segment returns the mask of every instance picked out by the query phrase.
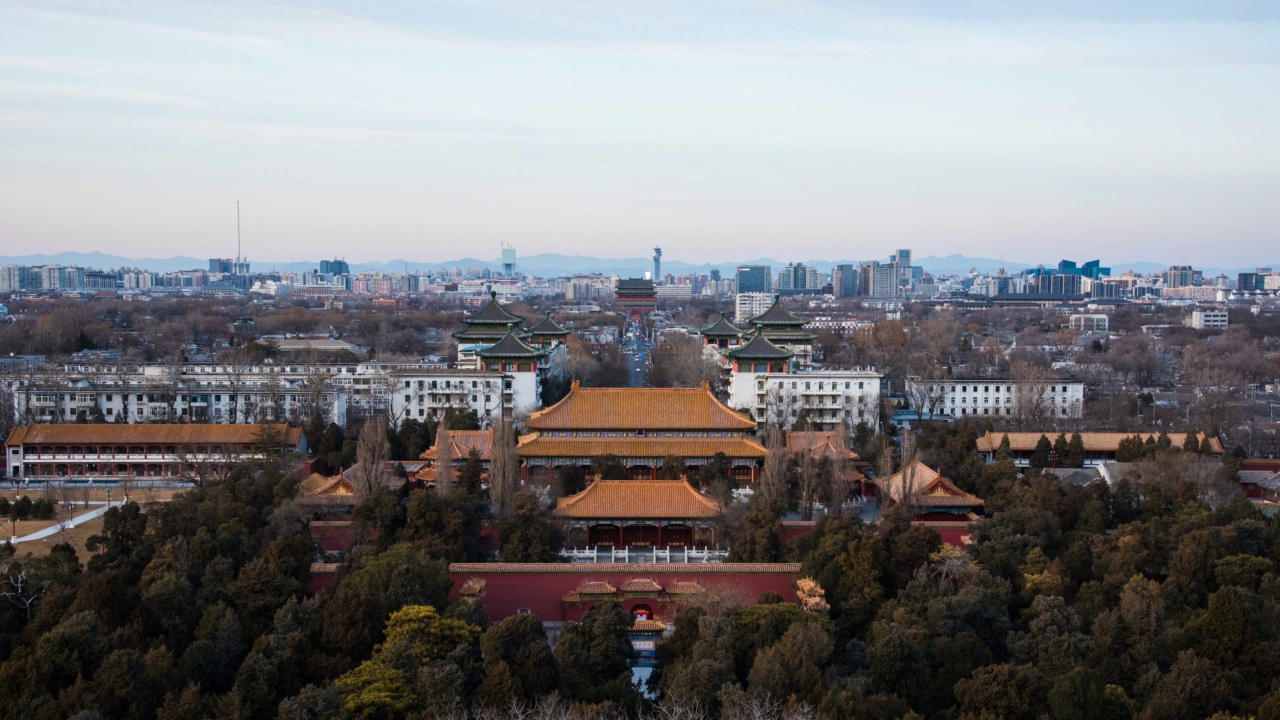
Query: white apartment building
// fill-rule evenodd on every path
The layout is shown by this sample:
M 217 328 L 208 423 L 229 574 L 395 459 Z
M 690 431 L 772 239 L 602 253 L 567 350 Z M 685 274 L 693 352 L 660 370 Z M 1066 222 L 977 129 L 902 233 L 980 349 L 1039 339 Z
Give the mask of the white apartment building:
M 1023 411 L 1056 418 L 1079 418 L 1083 416 L 1084 383 L 1054 380 L 1031 382 L 996 379 L 931 379 L 911 378 L 906 381 L 906 394 L 912 409 L 924 414 L 947 415 L 952 417 L 987 416 L 1013 417 Z
M 771 293 L 751 292 L 747 293 L 738 293 L 735 297 L 735 322 L 740 324 L 745 323 L 752 318 L 762 314 L 772 306 L 775 300 L 775 295 Z
M 536 366 L 527 371 L 444 370 L 427 363 L 394 364 L 369 362 L 348 364 L 266 364 L 244 365 L 190 363 L 170 365 L 71 365 L 49 370 L 6 373 L 0 379 L 12 407 L 8 409 L 18 422 L 73 422 L 81 416 L 125 423 L 179 421 L 218 423 L 248 423 L 272 421 L 303 421 L 319 406 L 327 418 L 344 427 L 349 419 L 384 413 L 397 425 L 405 419 L 437 419 L 449 410 L 474 410 L 483 423 L 508 414 L 525 414 L 540 405 L 541 377 Z
M 1197 330 L 1208 329 L 1224 329 L 1228 327 L 1228 313 L 1224 310 L 1194 310 L 1187 322 L 1190 327 Z
M 1100 332 L 1104 333 L 1109 331 L 1109 316 L 1105 314 L 1071 314 L 1069 320 L 1069 326 L 1071 330 L 1079 332 Z
M 777 422 L 788 428 L 803 417 L 817 430 L 847 429 L 864 421 L 874 429 L 878 429 L 881 374 L 872 369 L 830 370 L 792 373 L 735 371 L 731 372 L 729 406 L 750 413 L 758 422 Z

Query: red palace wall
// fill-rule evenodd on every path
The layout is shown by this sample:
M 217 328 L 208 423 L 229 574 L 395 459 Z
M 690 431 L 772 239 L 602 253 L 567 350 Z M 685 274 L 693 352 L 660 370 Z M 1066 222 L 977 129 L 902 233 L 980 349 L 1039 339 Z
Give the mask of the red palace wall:
M 810 534 L 814 531 L 816 525 L 816 521 L 784 520 L 782 523 L 783 529 L 779 536 L 780 542 L 785 545 L 794 538 Z
M 309 527 L 312 537 L 324 551 L 346 552 L 351 547 L 354 535 L 353 523 L 349 521 L 312 521 Z
M 682 564 L 553 564 L 460 563 L 450 565 L 450 575 L 453 582 L 449 597 L 453 598 L 468 579 L 476 577 L 485 579 L 484 602 L 489 618 L 495 622 L 521 612 L 530 612 L 544 621 L 578 620 L 594 603 L 589 601 L 576 606 L 565 604 L 563 597 L 587 581 L 606 581 L 618 589 L 630 579 L 651 578 L 665 588 L 677 581 L 696 582 L 709 592 L 718 596 L 722 606 L 754 603 L 761 593 L 773 591 L 790 601 L 796 597 L 791 584 L 801 565 L 792 563 L 760 564 L 736 563 Z M 662 603 L 652 597 L 624 598 L 620 592 L 618 597 L 629 611 L 636 604 L 645 604 L 666 621 L 674 617 L 674 605 Z

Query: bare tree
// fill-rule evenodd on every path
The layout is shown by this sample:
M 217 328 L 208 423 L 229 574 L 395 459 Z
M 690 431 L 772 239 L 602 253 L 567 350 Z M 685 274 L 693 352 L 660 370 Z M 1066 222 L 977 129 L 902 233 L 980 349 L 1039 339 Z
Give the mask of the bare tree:
M 389 455 L 389 446 L 386 435 L 386 427 L 381 418 L 375 417 L 366 421 L 362 427 L 357 443 L 356 464 L 351 473 L 352 480 L 357 500 L 363 500 L 369 497 L 376 489 L 382 485 Z
M 497 516 L 505 516 L 509 508 L 510 502 L 518 487 L 519 481 L 518 460 L 513 428 L 510 419 L 503 418 L 492 428 L 493 438 L 490 449 L 489 492 L 491 503 Z
M 436 438 L 437 456 L 435 460 L 435 484 L 436 492 L 442 495 L 447 495 L 452 489 L 455 479 L 455 473 L 453 465 L 453 457 L 451 437 L 451 433 L 448 427 L 449 418 L 447 414 L 440 423 Z
M 765 447 L 767 454 L 760 476 L 759 487 L 760 493 L 768 502 L 785 503 L 787 486 L 786 480 L 787 460 L 783 431 L 777 424 L 771 424 L 767 427 Z
M 813 520 L 814 506 L 816 501 L 820 483 L 820 463 L 809 447 L 800 450 L 797 460 L 798 472 L 798 488 L 800 512 L 803 520 Z
M 1050 429 L 1047 425 L 1048 420 L 1055 415 L 1047 397 L 1049 384 L 1055 378 L 1050 368 L 1034 363 L 1020 360 L 1013 363 L 1010 369 L 1010 379 L 1014 385 L 1014 417 L 1022 428 L 1045 430 Z
M 0 563 L 0 595 L 13 604 L 28 622 L 34 615 L 36 605 L 48 590 L 51 583 L 49 580 L 38 580 L 28 576 L 25 566 L 19 561 L 8 559 Z

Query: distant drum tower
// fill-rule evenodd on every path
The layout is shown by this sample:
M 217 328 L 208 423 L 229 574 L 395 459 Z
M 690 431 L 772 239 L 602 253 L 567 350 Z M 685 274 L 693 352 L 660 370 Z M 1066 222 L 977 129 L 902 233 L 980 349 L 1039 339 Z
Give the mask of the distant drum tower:
M 659 247 L 655 247 L 654 250 L 653 262 L 654 262 L 653 280 L 656 284 L 661 281 L 661 265 L 662 249 Z

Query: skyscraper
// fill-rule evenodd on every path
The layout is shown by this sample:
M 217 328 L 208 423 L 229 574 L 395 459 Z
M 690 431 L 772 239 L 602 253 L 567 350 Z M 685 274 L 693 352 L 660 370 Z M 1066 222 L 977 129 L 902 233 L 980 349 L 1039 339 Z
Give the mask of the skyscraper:
M 503 246 L 502 251 L 502 271 L 504 276 L 511 277 L 515 275 L 516 253 L 514 248 L 510 246 Z
M 771 268 L 767 266 L 757 265 L 737 267 L 737 292 L 742 293 L 769 293 L 773 291 Z

